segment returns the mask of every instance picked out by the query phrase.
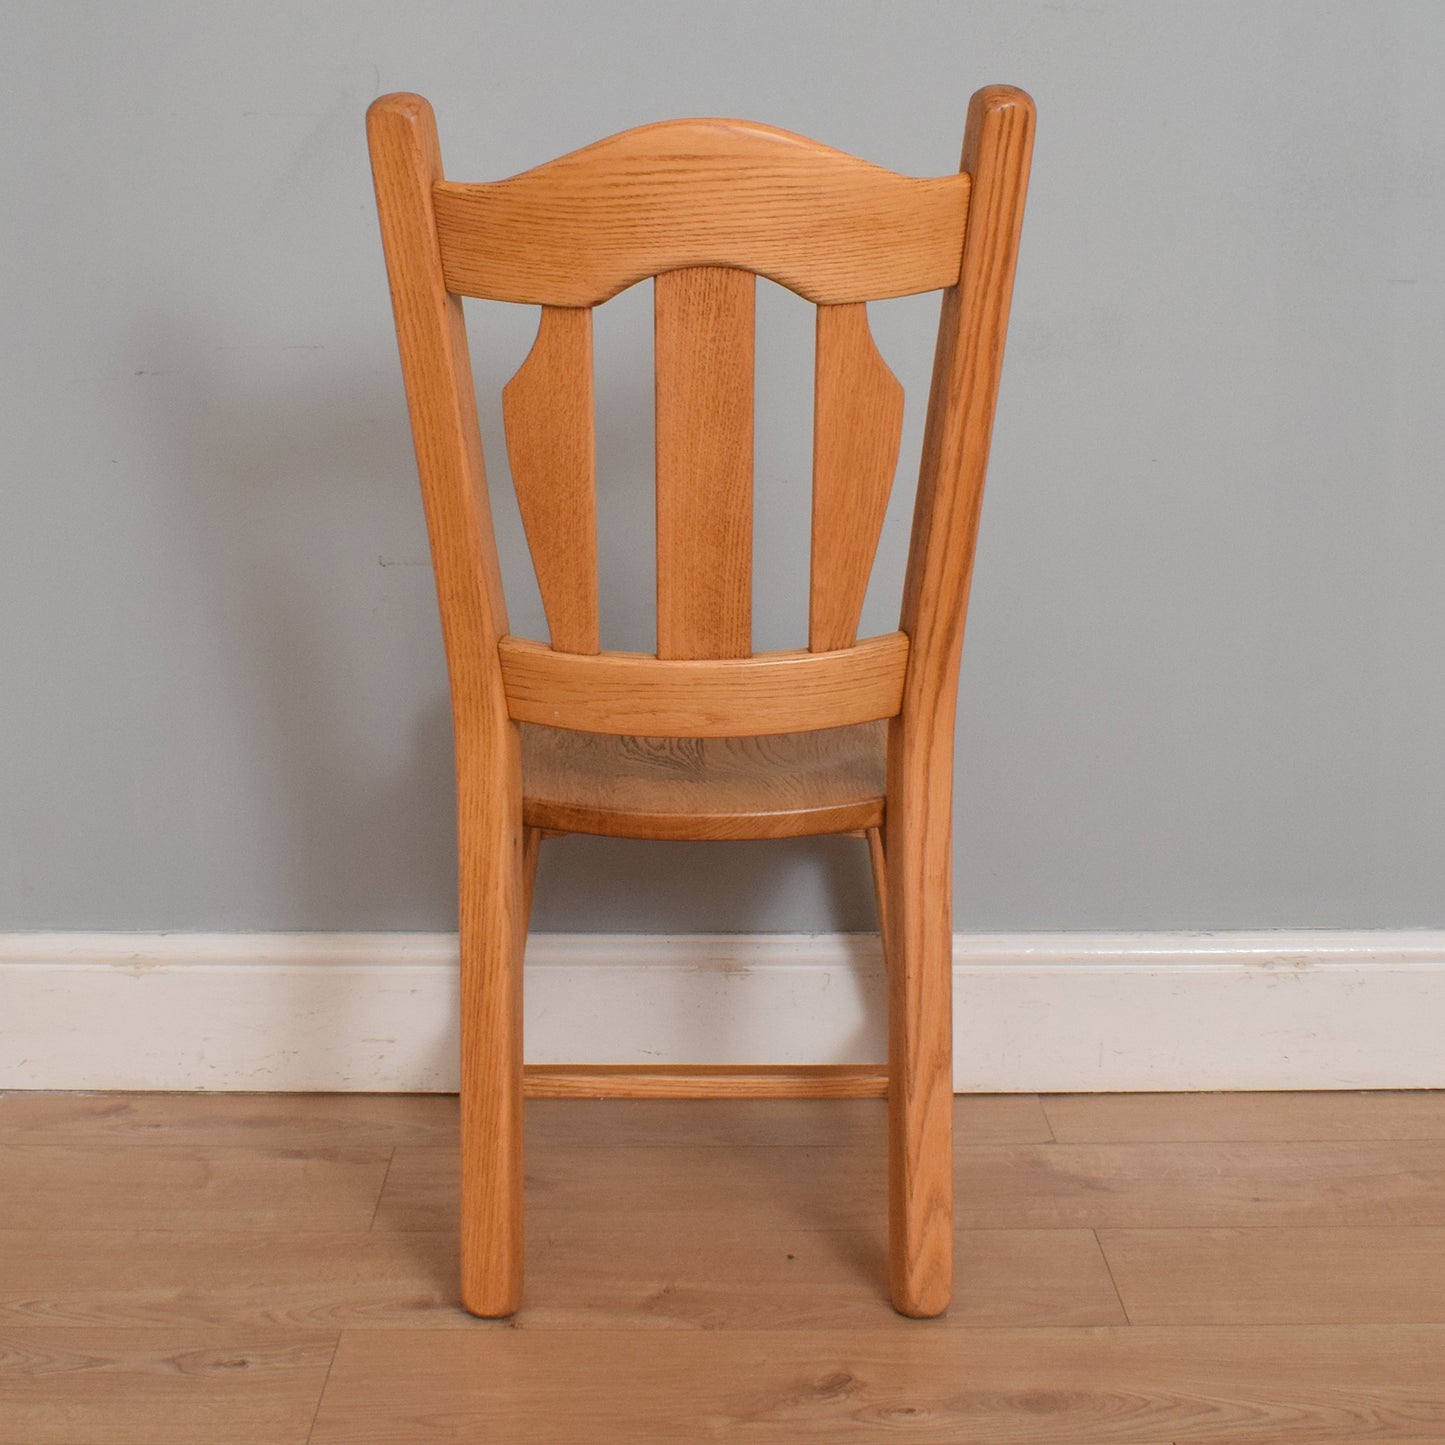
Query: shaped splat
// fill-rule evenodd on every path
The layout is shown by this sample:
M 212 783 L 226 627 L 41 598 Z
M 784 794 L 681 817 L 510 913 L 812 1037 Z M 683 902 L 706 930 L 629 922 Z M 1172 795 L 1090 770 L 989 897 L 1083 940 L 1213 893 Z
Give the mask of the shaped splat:
M 903 389 L 878 352 L 869 329 L 864 302 L 817 307 L 809 644 L 812 651 L 828 651 L 853 646 L 897 464 L 903 413 Z
M 599 651 L 599 626 L 595 444 L 591 310 L 543 306 L 539 329 L 531 351 L 503 391 L 503 416 L 514 485 L 555 650 L 593 655 Z

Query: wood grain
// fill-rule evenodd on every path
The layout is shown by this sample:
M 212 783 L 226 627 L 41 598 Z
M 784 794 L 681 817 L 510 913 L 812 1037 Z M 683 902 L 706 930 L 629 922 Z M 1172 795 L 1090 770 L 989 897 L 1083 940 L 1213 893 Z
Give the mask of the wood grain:
M 456 1094 L 304 1094 L 24 1093 L 0 1093 L 0 1143 L 108 1145 L 133 1154 L 138 1148 L 234 1145 L 291 1152 L 370 1147 L 387 1151 L 398 1144 L 455 1146 L 458 1135 L 458 1102 Z M 584 1143 L 791 1146 L 799 1144 L 861 1145 L 881 1141 L 886 1115 L 878 1102 L 716 1101 L 703 1107 L 688 1101 L 535 1101 L 526 1106 L 527 1137 L 537 1147 Z M 1052 1136 L 1036 1095 L 957 1095 L 953 1102 L 959 1140 L 970 1144 L 1047 1142 Z
M 984 1144 L 958 1147 L 955 1168 L 958 1222 L 963 1228 L 1187 1228 L 1418 1225 L 1445 1229 L 1445 1155 L 1427 1143 L 1367 1144 Z M 566 1220 L 579 1211 L 599 1211 L 614 1217 L 684 1217 L 724 1231 L 781 1227 L 842 1228 L 878 1217 L 885 1190 L 880 1158 L 846 1149 L 793 1149 L 762 1159 L 744 1150 L 639 1148 L 630 1151 L 625 1170 L 598 1149 L 560 1150 L 530 1174 L 529 1204 L 540 1220 Z M 445 1198 L 445 1183 L 458 1169 L 452 1151 L 399 1146 L 375 1217 L 378 1228 L 445 1228 L 456 1207 Z
M 118 1243 L 114 1232 L 0 1232 L 0 1327 L 43 1325 L 110 1329 L 118 1338 L 143 1329 L 303 1330 L 476 1327 L 457 1299 L 458 1243 L 455 1230 L 267 1235 L 221 1231 L 140 1234 Z M 581 1214 L 566 1226 L 529 1234 L 527 1307 L 514 1326 L 529 1330 L 840 1329 L 885 1327 L 892 1315 L 886 1292 L 886 1261 L 876 1229 L 779 1230 L 762 1239 L 697 1231 L 670 1232 L 609 1225 Z M 960 1240 L 961 1268 L 969 1288 L 948 1320 L 948 1327 L 1111 1324 L 1124 1322 L 1113 1286 L 1091 1231 L 1001 1231 L 971 1233 Z
M 883 847 L 888 887 L 890 1068 L 890 1245 L 896 1306 L 905 1314 L 927 1316 L 946 1308 L 951 1288 L 950 1095 L 952 1087 L 952 778 L 959 657 L 1032 148 L 1034 109 L 1028 96 L 1005 86 L 976 92 L 970 103 L 961 168 L 972 177 L 970 208 L 959 279 L 943 296 L 899 628 L 910 637 L 910 657 L 902 707 L 890 730 Z
M 1445 1150 L 1430 1141 L 1341 1143 L 1215 1143 L 983 1147 L 968 1151 L 959 1173 L 959 1219 L 970 1227 L 1148 1227 L 1445 1225 Z
M 1150 1328 L 912 1330 L 788 1333 L 641 1332 L 618 1335 L 606 1351 L 587 1333 L 547 1335 L 525 1331 L 357 1331 L 344 1336 L 312 1436 L 315 1445 L 446 1445 L 450 1442 L 587 1440 L 590 1445 L 637 1445 L 703 1438 L 810 1445 L 898 1438 L 1005 1445 L 1339 1445 L 1347 1441 L 1421 1445 L 1445 1437 L 1445 1328 L 1398 1326 L 1381 1329 L 1203 1330 Z
M 575 1065 L 530 1065 L 523 1071 L 528 1098 L 567 1098 L 820 1099 L 885 1098 L 887 1093 L 887 1071 L 884 1065 Z
M 498 728 L 490 718 L 487 725 L 457 734 L 461 1078 L 460 1127 L 465 1164 L 460 1180 L 463 1298 L 474 1314 L 492 1318 L 514 1313 L 521 1301 L 523 1248 L 523 959 L 527 927 L 526 834 L 522 821 L 520 739 L 515 725 Z
M 523 729 L 524 816 L 529 826 L 637 838 L 740 838 L 785 837 L 838 832 L 881 823 L 884 787 L 884 737 L 881 723 L 867 723 L 848 728 L 750 738 L 660 738 L 611 736 L 526 725 Z
M 130 1152 L 153 1147 L 237 1146 L 290 1152 L 364 1148 L 389 1151 L 393 1145 L 454 1143 L 457 1133 L 457 1099 L 455 1094 L 61 1093 L 0 1093 L 0 1144 L 106 1145 Z M 999 1096 L 1028 1098 L 1037 1110 L 1037 1096 Z
M 431 105 L 418 95 L 396 94 L 380 98 L 368 109 L 367 122 L 378 210 L 420 481 L 425 507 L 454 698 L 460 690 L 466 708 L 474 708 L 499 689 L 490 652 L 508 624 L 489 506 L 470 360 L 460 299 L 447 291 L 442 275 L 431 192 L 443 169 Z
M 622 1147 L 686 1145 L 695 1147 L 728 1146 L 791 1147 L 814 1145 L 880 1150 L 886 1127 L 886 1109 L 880 1101 L 716 1100 L 704 1104 L 682 1100 L 585 1101 L 531 1101 L 527 1105 L 528 1142 L 537 1148 L 608 1142 Z M 954 1098 L 955 1132 L 965 1144 L 1048 1141 L 1050 1134 L 1035 1095 L 973 1095 Z
M 61 1145 L 7 1145 L 0 1177 L 0 1229 L 62 1229 L 167 1230 L 209 1227 L 260 1231 L 365 1228 L 375 1208 L 388 1167 L 389 1151 L 352 1149 L 307 1150 L 204 1146 L 155 1146 L 136 1151 L 100 1150 L 76 1143 Z
M 788 650 L 722 660 L 656 660 L 644 654 L 609 651 L 590 657 L 556 653 L 540 644 L 516 637 L 503 638 L 498 649 L 511 715 L 519 721 L 592 732 L 679 737 L 759 736 L 847 726 L 893 716 L 899 705 L 909 653 L 907 638 L 899 632 L 865 640 L 853 648 L 828 653 Z
M 590 654 L 599 651 L 599 625 L 592 312 L 586 309 L 543 307 L 536 340 L 524 363 L 503 389 L 504 428 L 514 487 L 554 648 L 564 652 Z
M 1445 1139 L 1445 1090 L 1435 1091 L 1391 1092 L 1088 1094 L 1044 1096 L 1043 1105 L 1059 1142 L 1088 1143 L 1103 1142 L 1286 1141 Z
M 948 1316 L 924 1323 L 899 1320 L 887 1306 L 888 1263 L 877 1224 L 885 1199 L 881 1101 L 536 1101 L 529 1105 L 528 1304 L 509 1326 L 478 1324 L 459 1305 L 454 1098 L 0 1095 L 0 1445 L 122 1445 L 299 1442 L 324 1441 L 667 1441 L 700 1439 L 997 1441 L 1007 1445 L 1211 1442 L 1215 1445 L 1436 1445 L 1445 1435 L 1445 1227 L 1440 1139 L 1390 1139 L 1393 1105 L 1403 1126 L 1422 1126 L 1421 1096 L 1342 1097 L 1340 1123 L 1372 1122 L 1380 1138 L 1319 1143 L 1282 1138 L 1284 1123 L 1330 1120 L 1325 1097 L 1304 1114 L 1292 1096 L 1215 1096 L 1210 1125 L 1273 1134 L 1260 1142 L 1049 1144 L 1049 1127 L 1035 1097 L 957 1098 L 960 1292 Z M 357 1199 L 375 1195 L 387 1158 L 394 1160 L 374 1226 Z M 412 1132 L 448 1146 L 390 1146 Z M 1169 1126 L 1167 1100 L 1154 1099 L 1154 1124 Z M 1174 1121 L 1199 1122 L 1184 1095 Z M 1031 1214 L 1067 1227 L 1020 1228 Z
M 845 1148 L 800 1146 L 784 1149 L 637 1145 L 620 1158 L 612 1150 L 582 1146 L 552 1150 L 546 1158 L 529 1160 L 527 1205 L 533 1228 L 542 1233 L 575 1228 L 584 1216 L 608 1227 L 757 1239 L 773 1229 L 854 1229 L 878 1226 L 886 1200 L 882 1159 L 860 1157 Z M 397 1148 L 373 1224 L 376 1229 L 402 1232 L 443 1230 L 456 1223 L 457 1151 L 427 1147 Z
M 534 898 L 536 878 L 539 866 L 541 844 L 545 836 L 554 836 L 538 827 L 527 825 L 523 832 L 522 879 L 523 898 L 520 911 L 524 921 L 529 922 Z
M 863 303 L 817 308 L 809 625 L 809 648 L 818 652 L 850 647 L 854 642 L 897 464 L 903 416 L 903 389 L 878 352 L 869 328 Z
M 980 1145 L 959 1147 L 955 1172 L 959 1223 L 966 1228 L 1165 1228 L 1275 1226 L 1445 1226 L 1445 1154 L 1425 1143 L 1370 1145 L 1331 1144 L 1150 1146 Z M 542 1218 L 585 1199 L 597 1210 L 676 1216 L 700 1210 L 711 1228 L 761 1228 L 784 1220 L 821 1228 L 842 1227 L 874 1217 L 886 1184 L 881 1159 L 844 1150 L 798 1148 L 768 1159 L 724 1149 L 636 1149 L 629 1151 L 624 1170 L 614 1160 L 604 1168 L 586 1148 L 557 1154 L 544 1169 L 533 1170 L 530 1205 Z M 445 1149 L 398 1147 L 378 1210 L 377 1227 L 439 1229 L 452 1212 L 438 1213 L 438 1183 L 455 1173 L 455 1156 Z
M 449 292 L 443 277 L 432 197 L 443 170 L 433 112 L 421 97 L 404 94 L 382 97 L 368 110 L 368 130 L 380 223 L 433 560 L 449 672 L 457 784 L 461 1069 L 461 1128 L 469 1164 L 463 1172 L 463 1293 L 474 1313 L 510 1314 L 520 1301 L 522 1248 L 522 959 L 526 928 L 519 729 L 508 715 L 495 643 L 507 630 L 460 299 Z
M 894 946 L 889 925 L 887 871 L 881 818 L 879 824 L 867 828 L 864 835 L 868 849 L 871 879 L 873 886 L 876 913 L 879 926 L 880 948 L 886 970 L 890 967 Z
M 745 658 L 751 656 L 755 277 L 744 271 L 722 267 L 699 267 L 666 272 L 655 279 L 657 656 L 664 659 Z
M 570 306 L 593 306 L 646 277 L 685 268 L 729 266 L 764 275 L 815 302 L 838 303 L 905 295 L 951 285 L 957 279 L 969 190 L 968 176 L 917 179 L 901 176 L 786 131 L 736 119 L 671 120 L 627 131 L 506 180 L 480 184 L 439 183 L 433 193 L 448 288 L 457 293 L 499 300 Z
M 305 1445 L 338 1338 L 334 1333 L 247 1330 L 109 1330 L 25 1327 L 0 1329 L 0 1445 L 261 1445 Z
M 529 1255 L 529 1295 L 521 1329 L 772 1331 L 887 1328 L 894 1319 L 887 1293 L 886 1256 L 877 1228 L 831 1231 L 782 1229 L 753 1239 L 705 1233 L 593 1228 L 579 1220 L 579 1228 L 548 1231 Z M 1125 1319 L 1091 1232 L 990 1231 L 960 1240 L 960 1267 L 970 1286 L 968 1299 L 941 1326 L 954 1330 L 985 1326 L 1122 1324 Z
M 1130 1320 L 1136 1324 L 1342 1324 L 1445 1323 L 1445 1228 L 1367 1226 L 1352 1228 L 1277 1227 L 1245 1229 L 1105 1229 L 1097 1233 Z
M 332 1331 L 345 1327 L 471 1324 L 473 1318 L 460 1307 L 457 1283 L 459 1245 L 456 1229 L 433 1235 L 407 1235 L 362 1229 L 258 1233 L 219 1226 L 208 1230 L 134 1232 L 119 1237 L 116 1231 L 0 1231 L 5 1266 L 0 1271 L 0 1328 L 22 1325 L 108 1327 L 122 1339 L 127 1331 L 158 1328 Z

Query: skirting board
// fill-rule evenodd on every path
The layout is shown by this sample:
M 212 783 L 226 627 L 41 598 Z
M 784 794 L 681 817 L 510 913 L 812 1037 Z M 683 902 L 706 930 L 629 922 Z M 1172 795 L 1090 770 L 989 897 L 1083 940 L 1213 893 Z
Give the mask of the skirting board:
M 962 1092 L 1418 1088 L 1445 1086 L 1445 931 L 958 935 L 955 954 L 955 1085 Z M 455 936 L 440 934 L 0 934 L 0 1089 L 447 1091 L 456 1088 Z M 533 935 L 527 953 L 526 1057 L 537 1063 L 849 1063 L 881 1060 L 885 1052 L 883 977 L 876 938 L 868 935 L 570 935 Z

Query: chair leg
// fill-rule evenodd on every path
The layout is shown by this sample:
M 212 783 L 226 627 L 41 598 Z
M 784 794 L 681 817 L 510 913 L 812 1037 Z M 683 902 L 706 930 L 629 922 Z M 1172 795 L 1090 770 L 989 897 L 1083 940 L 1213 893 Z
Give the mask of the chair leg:
M 873 827 L 866 830 L 865 836 L 867 842 L 879 926 L 880 946 L 886 971 L 891 954 L 891 945 L 888 915 L 887 882 L 883 832 L 882 827 Z
M 544 836 L 543 830 L 528 827 L 524 830 L 523 849 L 523 897 L 522 922 L 524 931 L 528 928 L 532 907 L 540 850 L 540 844 Z
M 953 1262 L 951 816 L 947 789 L 929 788 L 926 772 L 889 767 L 899 785 L 890 785 L 883 842 L 886 941 L 889 1000 L 889 1191 L 891 1296 L 896 1309 L 904 1315 L 929 1318 L 945 1311 L 951 1298 Z
M 463 1305 L 474 1315 L 497 1318 L 515 1312 L 521 1301 L 523 1261 L 522 963 L 526 932 L 527 863 L 521 813 L 520 761 L 513 727 L 504 738 L 469 747 L 458 737 L 459 894 L 461 1017 L 461 1274 Z

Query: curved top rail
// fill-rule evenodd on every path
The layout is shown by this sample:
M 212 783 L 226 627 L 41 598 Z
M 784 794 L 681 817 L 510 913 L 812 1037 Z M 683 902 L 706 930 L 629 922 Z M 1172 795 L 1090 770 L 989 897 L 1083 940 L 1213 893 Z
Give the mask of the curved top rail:
M 436 181 L 433 197 L 446 289 L 458 294 L 522 303 L 591 307 L 649 276 L 687 266 L 728 266 L 760 274 L 819 304 L 882 299 L 952 286 L 959 276 L 970 183 L 967 173 L 922 179 L 904 176 L 782 129 L 731 119 L 683 119 L 628 130 L 508 179 L 478 184 Z

